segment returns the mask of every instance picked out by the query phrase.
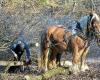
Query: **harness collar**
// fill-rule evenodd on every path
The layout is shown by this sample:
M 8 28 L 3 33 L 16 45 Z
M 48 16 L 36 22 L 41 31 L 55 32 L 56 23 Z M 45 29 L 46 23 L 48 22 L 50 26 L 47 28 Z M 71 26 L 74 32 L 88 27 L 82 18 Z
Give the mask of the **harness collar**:
M 75 31 L 76 29 L 76 35 L 77 35 L 85 40 L 88 40 L 89 39 L 91 34 L 90 35 L 90 31 L 89 27 L 91 26 L 91 22 L 92 16 L 90 15 L 88 16 L 87 25 L 84 33 L 84 29 L 82 29 L 82 28 L 79 21 L 75 21 L 77 22 L 76 27 Z

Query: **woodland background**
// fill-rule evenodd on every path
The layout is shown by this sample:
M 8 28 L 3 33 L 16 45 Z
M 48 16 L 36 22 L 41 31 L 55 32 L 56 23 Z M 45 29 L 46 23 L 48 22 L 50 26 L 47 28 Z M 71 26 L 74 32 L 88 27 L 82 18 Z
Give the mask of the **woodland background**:
M 40 55 L 40 51 L 39 47 L 35 47 L 34 43 L 40 43 L 40 35 L 42 30 L 50 25 L 56 24 L 63 25 L 66 27 L 70 25 L 74 20 L 78 20 L 81 16 L 83 16 L 87 14 L 93 10 L 99 15 L 100 15 L 100 0 L 0 0 L 0 61 L 2 58 L 7 60 L 9 58 L 8 56 L 12 57 L 8 49 L 6 50 L 1 50 L 2 48 L 6 48 L 18 39 L 22 39 L 27 41 L 30 45 L 32 56 L 31 55 L 33 62 L 32 60 L 33 65 L 32 63 L 33 66 L 37 63 L 35 62 L 38 56 L 39 53 Z M 61 74 L 51 78 L 51 79 L 48 80 L 76 80 L 98 80 L 100 79 L 100 63 L 97 63 L 93 64 L 89 63 L 91 70 L 90 72 L 80 74 L 77 76 L 72 75 L 70 76 L 63 74 L 62 76 Z M 90 62 L 96 60 L 100 61 L 100 50 L 94 42 L 91 46 L 91 49 L 89 53 L 90 53 L 88 59 Z M 0 78 L 0 79 L 5 80 L 24 80 L 20 75 L 19 77 L 18 75 L 16 79 L 14 73 L 13 75 L 9 74 L 10 76 L 9 78 L 9 76 L 5 74 L 4 77 Z M 35 74 L 33 69 L 33 73 L 31 70 L 31 74 Z M 22 76 L 26 73 L 23 73 Z M 0 67 L 0 71 L 2 71 L 1 69 Z M 0 75 L 1 77 L 1 73 Z M 4 55 L 1 55 L 2 54 Z

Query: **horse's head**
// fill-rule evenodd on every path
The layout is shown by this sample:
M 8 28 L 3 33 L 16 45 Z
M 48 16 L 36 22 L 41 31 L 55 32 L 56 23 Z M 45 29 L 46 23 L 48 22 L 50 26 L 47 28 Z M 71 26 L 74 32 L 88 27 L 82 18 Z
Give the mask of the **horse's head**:
M 97 40 L 97 42 L 100 46 L 100 21 L 99 16 L 95 13 L 91 13 L 90 15 L 92 18 L 91 19 L 90 26 L 91 24 L 90 29 L 94 35 Z

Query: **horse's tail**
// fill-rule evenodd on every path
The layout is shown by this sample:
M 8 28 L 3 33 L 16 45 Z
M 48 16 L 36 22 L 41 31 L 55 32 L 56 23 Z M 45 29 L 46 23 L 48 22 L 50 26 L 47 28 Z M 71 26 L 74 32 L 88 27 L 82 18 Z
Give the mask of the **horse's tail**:
M 46 43 L 46 34 L 47 36 L 45 29 L 42 33 L 41 31 L 40 38 L 40 53 L 41 51 L 40 60 L 40 68 L 43 68 L 44 64 L 44 54 L 45 56 L 44 52 Z

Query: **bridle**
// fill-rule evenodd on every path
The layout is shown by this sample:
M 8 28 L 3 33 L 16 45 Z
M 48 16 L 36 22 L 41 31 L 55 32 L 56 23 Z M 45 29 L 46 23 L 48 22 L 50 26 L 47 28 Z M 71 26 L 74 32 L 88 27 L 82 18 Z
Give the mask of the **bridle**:
M 81 26 L 80 27 L 80 22 L 76 21 L 77 22 L 76 29 L 75 29 L 77 33 L 75 34 L 78 36 L 84 40 L 84 41 L 88 41 L 89 45 L 92 39 L 97 39 L 99 34 L 100 34 L 100 31 L 99 33 L 97 32 L 96 31 L 94 27 L 93 29 L 92 21 L 92 17 L 94 16 L 90 15 L 89 17 L 88 15 L 87 25 L 85 31 L 85 32 L 80 28 Z
M 89 37 L 95 39 L 96 40 L 98 45 L 100 46 L 99 40 L 100 36 L 100 32 L 95 29 L 97 28 L 93 27 L 92 23 L 92 19 L 90 22 L 89 21 L 87 27 L 89 31 Z

